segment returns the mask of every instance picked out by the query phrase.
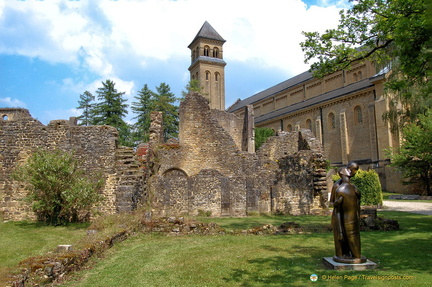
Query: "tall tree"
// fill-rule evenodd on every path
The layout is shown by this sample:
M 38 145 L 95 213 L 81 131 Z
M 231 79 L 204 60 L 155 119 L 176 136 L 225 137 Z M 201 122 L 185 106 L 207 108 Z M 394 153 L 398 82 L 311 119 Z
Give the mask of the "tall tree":
M 390 150 L 391 154 L 392 165 L 400 169 L 406 178 L 418 177 L 424 184 L 427 195 L 432 195 L 432 113 L 432 109 L 424 115 L 420 115 L 417 122 L 406 125 L 403 129 L 404 139 L 399 151 Z
M 78 105 L 77 109 L 82 109 L 83 111 L 81 116 L 80 116 L 76 118 L 80 121 L 79 125 L 87 126 L 92 124 L 92 112 L 94 105 L 95 96 L 92 95 L 89 91 L 85 91 L 84 93 L 80 95 L 80 100 L 78 101 L 79 107 Z
M 144 142 L 148 142 L 149 138 L 149 131 L 151 119 L 150 120 L 150 115 L 154 105 L 154 92 L 149 89 L 147 84 L 145 84 L 142 89 L 138 92 L 137 96 L 133 97 L 138 101 L 132 103 L 131 110 L 138 115 L 133 118 L 137 120 L 133 127 L 134 129 L 133 134 L 133 138 L 136 143 L 140 141 Z
M 178 115 L 178 106 L 175 104 L 177 100 L 175 96 L 171 91 L 169 86 L 165 83 L 161 83 L 156 89 L 158 91 L 154 94 L 154 98 L 152 107 L 154 111 L 158 111 L 162 112 L 163 116 L 164 134 L 165 139 L 174 138 L 178 137 L 178 126 L 179 122 Z
M 390 102 L 390 111 L 383 116 L 390 122 L 394 131 L 407 124 L 414 121 L 432 107 L 432 99 L 429 95 L 432 91 L 430 76 L 431 54 L 427 47 L 430 43 L 431 29 L 426 25 L 427 17 L 425 0 L 350 0 L 353 4 L 351 8 L 340 12 L 341 18 L 338 28 L 328 30 L 322 35 L 317 32 L 302 32 L 306 37 L 305 42 L 301 43 L 302 48 L 305 53 L 305 62 L 317 61 L 310 66 L 316 76 L 321 76 L 342 69 L 349 68 L 352 63 L 368 59 L 373 61 L 381 67 L 391 67 L 392 71 L 391 77 L 385 85 L 392 96 Z
M 127 109 L 128 105 L 124 103 L 127 101 L 123 98 L 124 92 L 118 92 L 116 88 L 114 82 L 109 79 L 102 83 L 102 87 L 98 88 L 96 92 L 99 102 L 95 106 L 93 110 L 93 121 L 95 125 L 110 125 L 116 128 L 119 132 L 120 144 L 130 146 L 132 145 L 130 138 L 130 128 L 126 122 L 123 119 L 128 112 Z

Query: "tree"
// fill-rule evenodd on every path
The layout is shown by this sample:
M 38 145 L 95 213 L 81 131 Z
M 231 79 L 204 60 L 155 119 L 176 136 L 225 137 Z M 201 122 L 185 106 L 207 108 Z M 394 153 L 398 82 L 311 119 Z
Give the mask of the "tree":
M 257 150 L 267 141 L 268 137 L 274 136 L 274 132 L 272 129 L 266 128 L 260 128 L 256 127 L 254 132 L 255 134 L 255 150 Z
M 180 100 L 182 102 L 189 93 L 197 92 L 201 94 L 203 94 L 203 87 L 200 87 L 199 81 L 196 79 L 192 79 L 194 80 L 190 80 L 188 84 L 187 84 L 185 88 L 187 90 L 183 91 L 182 92 L 182 97 Z
M 424 115 L 420 115 L 418 121 L 407 125 L 403 128 L 404 140 L 398 152 L 393 149 L 389 150 L 392 163 L 391 165 L 396 167 L 402 171 L 405 178 L 419 177 L 422 182 L 424 183 L 427 195 L 432 195 L 431 187 L 432 181 L 432 111 L 430 110 Z
M 390 109 L 383 118 L 390 121 L 393 131 L 397 131 L 407 123 L 415 122 L 418 116 L 423 114 L 432 107 L 432 100 L 429 95 L 432 91 L 430 80 L 431 50 L 426 49 L 430 43 L 431 28 L 426 25 L 427 16 L 425 0 L 350 0 L 353 4 L 351 8 L 340 12 L 341 17 L 338 29 L 330 29 L 321 35 L 316 32 L 302 32 L 306 37 L 305 42 L 301 43 L 302 48 L 305 53 L 305 63 L 318 60 L 310 66 L 316 76 L 321 76 L 339 70 L 349 68 L 352 63 L 368 59 L 373 61 L 380 67 L 391 67 L 392 72 L 391 77 L 386 84 L 387 89 L 392 95 L 390 102 Z
M 138 95 L 134 97 L 138 102 L 132 102 L 131 108 L 134 113 L 138 115 L 133 118 L 137 120 L 133 127 L 134 127 L 133 137 L 134 141 L 138 141 L 149 142 L 149 132 L 150 124 L 151 120 L 150 115 L 152 111 L 154 103 L 153 104 L 154 98 L 154 92 L 150 90 L 146 83 L 140 91 L 138 91 Z
M 90 211 L 93 206 L 102 200 L 102 196 L 99 191 L 103 185 L 103 181 L 97 177 L 90 178 L 86 172 L 78 167 L 78 162 L 74 159 L 73 155 L 59 150 L 50 151 L 44 150 L 37 150 L 28 160 L 25 164 L 17 168 L 12 175 L 14 179 L 22 182 L 27 183 L 28 194 L 26 200 L 33 203 L 32 206 L 33 210 L 37 215 L 39 220 L 54 225 L 63 225 L 70 222 L 77 222 L 88 220 L 90 215 Z
M 93 96 L 90 92 L 86 91 L 84 93 L 80 95 L 80 100 L 78 101 L 79 107 L 78 105 L 77 109 L 82 109 L 83 111 L 82 115 L 76 118 L 81 121 L 79 125 L 83 125 L 86 126 L 91 125 L 92 121 L 92 114 L 93 116 L 92 110 L 94 106 L 94 103 L 91 103 L 95 100 L 95 96 Z
M 123 119 L 128 112 L 127 109 L 126 99 L 122 99 L 125 92 L 118 92 L 115 88 L 115 83 L 109 79 L 102 83 L 103 86 L 99 88 L 96 92 L 98 97 L 99 102 L 95 106 L 93 110 L 93 124 L 98 125 L 109 125 L 115 127 L 119 132 L 119 139 L 121 145 L 131 146 L 132 144 L 130 137 L 130 128 L 126 122 Z
M 153 111 L 158 111 L 162 112 L 163 116 L 164 135 L 165 139 L 172 138 L 176 138 L 178 135 L 178 126 L 179 122 L 178 115 L 178 106 L 175 105 L 176 99 L 174 94 L 170 90 L 170 86 L 162 82 L 156 89 L 157 91 L 154 95 L 153 106 L 152 104 Z

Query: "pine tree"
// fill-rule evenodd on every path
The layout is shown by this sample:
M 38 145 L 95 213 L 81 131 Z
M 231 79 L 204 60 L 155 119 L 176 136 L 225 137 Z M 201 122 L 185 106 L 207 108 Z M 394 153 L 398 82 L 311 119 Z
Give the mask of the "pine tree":
M 109 79 L 102 83 L 103 86 L 96 91 L 99 102 L 95 106 L 93 110 L 93 123 L 96 125 L 109 125 L 115 127 L 119 131 L 120 143 L 122 145 L 131 146 L 132 144 L 130 137 L 130 128 L 126 122 L 123 119 L 128 112 L 127 109 L 128 105 L 124 103 L 127 101 L 123 98 L 124 92 L 118 92 L 115 88 L 115 83 Z
M 95 96 L 92 95 L 89 91 L 85 91 L 84 93 L 80 95 L 80 100 L 78 101 L 79 107 L 78 105 L 77 109 L 82 109 L 83 111 L 82 115 L 76 118 L 80 121 L 79 125 L 83 126 L 87 126 L 92 124 L 92 111 L 94 107 L 94 103 L 91 103 L 95 100 Z
M 133 137 L 134 142 L 148 142 L 149 138 L 149 130 L 151 121 L 150 116 L 154 103 L 154 92 L 149 89 L 147 84 L 145 84 L 142 89 L 138 91 L 138 95 L 134 97 L 137 101 L 132 103 L 131 110 L 138 115 L 134 117 L 137 121 L 133 126 L 133 130 L 134 128 L 132 139 Z
M 178 106 L 174 105 L 177 100 L 174 94 L 170 90 L 170 86 L 162 82 L 159 87 L 156 88 L 157 92 L 154 96 L 153 105 L 152 107 L 154 111 L 161 111 L 163 114 L 164 131 L 164 135 L 165 139 L 172 138 L 177 138 L 178 134 L 178 126 L 179 122 L 178 115 Z

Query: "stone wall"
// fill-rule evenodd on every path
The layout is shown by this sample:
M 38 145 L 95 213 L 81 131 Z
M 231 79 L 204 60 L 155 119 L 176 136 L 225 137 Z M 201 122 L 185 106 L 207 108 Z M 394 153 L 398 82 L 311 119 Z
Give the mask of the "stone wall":
M 104 189 L 105 201 L 98 207 L 102 213 L 113 213 L 124 210 L 131 210 L 133 199 L 138 197 L 134 194 L 142 192 L 142 188 L 136 189 L 142 175 L 137 164 L 134 160 L 134 153 L 132 149 L 119 149 L 117 145 L 118 141 L 118 134 L 116 129 L 110 126 L 92 126 L 88 127 L 75 125 L 75 120 L 58 120 L 52 121 L 46 126 L 30 116 L 29 110 L 21 109 L 0 109 L 2 116 L 0 120 L 0 212 L 5 220 L 19 220 L 27 218 L 35 218 L 28 205 L 22 200 L 27 193 L 21 184 L 13 180 L 9 177 L 16 166 L 26 161 L 29 156 L 39 148 L 50 149 L 57 148 L 69 152 L 73 152 L 83 168 L 90 174 L 101 173 L 106 182 Z
M 244 216 L 248 214 L 277 212 L 293 214 L 313 214 L 322 212 L 327 196 L 327 185 L 325 179 L 325 161 L 320 144 L 309 131 L 304 130 L 273 137 L 256 153 L 241 150 L 241 146 L 231 135 L 235 125 L 235 131 L 245 131 L 240 125 L 244 120 L 222 111 L 216 113 L 209 109 L 208 102 L 200 94 L 188 95 L 181 105 L 179 113 L 180 118 L 179 141 L 178 145 L 150 144 L 151 149 L 149 161 L 151 173 L 147 183 L 150 206 L 155 214 L 162 216 L 169 216 L 185 214 L 195 215 L 205 213 L 214 216 Z

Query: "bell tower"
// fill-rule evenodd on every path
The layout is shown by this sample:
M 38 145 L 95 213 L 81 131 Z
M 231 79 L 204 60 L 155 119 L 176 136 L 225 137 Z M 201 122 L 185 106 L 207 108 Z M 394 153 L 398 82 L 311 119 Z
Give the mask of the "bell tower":
M 226 42 L 210 24 L 206 20 L 205 22 L 191 43 L 188 47 L 191 51 L 191 64 L 189 68 L 191 80 L 198 80 L 199 86 L 204 88 L 202 92 L 209 101 L 210 108 L 213 109 L 225 110 L 225 92 L 224 69 L 226 63 L 223 59 L 223 50 L 222 46 Z

